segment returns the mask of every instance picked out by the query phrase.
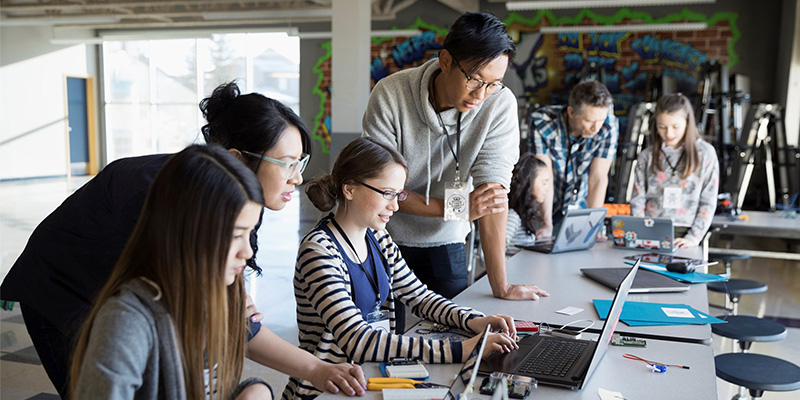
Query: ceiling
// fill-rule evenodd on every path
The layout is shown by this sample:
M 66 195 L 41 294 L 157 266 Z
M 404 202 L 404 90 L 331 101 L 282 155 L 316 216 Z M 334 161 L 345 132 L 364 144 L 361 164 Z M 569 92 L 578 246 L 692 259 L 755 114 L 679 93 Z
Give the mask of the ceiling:
M 22 26 L 43 25 L 95 29 L 165 28 L 256 25 L 272 24 L 283 25 L 310 22 L 323 22 L 331 20 L 331 5 L 333 0 L 276 0 L 254 1 L 230 0 L 156 0 L 144 1 L 122 0 L 0 0 L 0 26 Z M 394 20 L 398 12 L 414 4 L 419 0 L 371 0 L 372 20 Z M 478 10 L 480 0 L 436 0 L 440 3 L 461 12 Z

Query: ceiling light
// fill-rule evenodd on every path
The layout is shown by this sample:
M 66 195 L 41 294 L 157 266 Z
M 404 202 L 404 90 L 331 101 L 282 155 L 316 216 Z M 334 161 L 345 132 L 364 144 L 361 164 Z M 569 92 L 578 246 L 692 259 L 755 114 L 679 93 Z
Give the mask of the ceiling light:
M 9 26 L 42 26 L 83 24 L 106 23 L 116 23 L 120 22 L 120 17 L 114 16 L 82 16 L 78 17 L 66 16 L 60 17 L 26 17 L 4 18 L 0 19 L 0 26 L 8 27 Z
M 332 9 L 328 8 L 314 8 L 316 9 L 272 10 L 238 11 L 222 12 L 206 12 L 202 13 L 203 19 L 211 21 L 214 20 L 227 20 L 246 19 L 250 20 L 263 19 L 276 19 L 299 18 L 330 18 L 332 15 Z
M 683 23 L 661 24 L 639 24 L 617 25 L 589 25 L 567 26 L 546 26 L 539 29 L 540 33 L 574 33 L 597 32 L 639 32 L 643 31 L 647 32 L 654 31 L 684 31 L 703 30 L 709 28 L 706 23 L 699 22 L 697 23 Z
M 395 37 L 416 36 L 422 33 L 422 31 L 417 29 L 407 29 L 403 30 L 399 29 L 397 30 L 376 30 L 370 32 L 370 37 Z M 332 32 L 300 32 L 297 36 L 301 39 L 332 39 Z
M 506 10 L 511 11 L 549 9 L 599 8 L 614 7 L 624 7 L 663 6 L 668 5 L 691 4 L 714 3 L 716 0 L 571 0 L 549 1 L 510 1 L 506 3 Z

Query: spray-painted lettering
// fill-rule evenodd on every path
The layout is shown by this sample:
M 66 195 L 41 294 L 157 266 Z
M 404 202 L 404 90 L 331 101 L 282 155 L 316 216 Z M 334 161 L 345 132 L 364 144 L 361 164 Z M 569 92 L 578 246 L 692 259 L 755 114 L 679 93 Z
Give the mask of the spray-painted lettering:
M 391 53 L 398 68 L 402 68 L 407 65 L 424 58 L 425 52 L 431 49 L 441 49 L 441 45 L 435 41 L 436 35 L 434 31 L 426 31 L 421 34 L 411 38 L 395 46 Z

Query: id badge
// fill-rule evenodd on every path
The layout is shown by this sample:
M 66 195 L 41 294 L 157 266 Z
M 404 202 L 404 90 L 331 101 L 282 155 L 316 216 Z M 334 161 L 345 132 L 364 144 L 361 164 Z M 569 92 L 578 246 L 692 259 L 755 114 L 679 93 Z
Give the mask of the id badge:
M 390 327 L 389 310 L 375 310 L 366 316 L 366 321 L 373 329 L 386 331 L 388 334 L 390 331 Z
M 669 186 L 664 188 L 663 190 L 662 209 L 677 209 L 681 207 L 682 203 L 682 188 L 675 186 Z
M 459 182 L 453 182 L 447 184 L 445 188 L 444 211 L 444 221 L 464 221 L 469 222 L 469 193 L 467 190 L 466 184 Z

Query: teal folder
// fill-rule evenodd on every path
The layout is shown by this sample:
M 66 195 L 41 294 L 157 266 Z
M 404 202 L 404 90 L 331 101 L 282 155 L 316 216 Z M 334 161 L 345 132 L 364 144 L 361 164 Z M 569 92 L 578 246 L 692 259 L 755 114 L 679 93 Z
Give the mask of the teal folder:
M 640 268 L 648 270 L 663 275 L 680 282 L 690 283 L 692 284 L 696 283 L 719 282 L 729 280 L 726 277 L 718 275 L 695 272 L 691 273 L 678 273 L 667 271 L 663 269 L 650 267 L 640 264 Z M 626 261 L 624 263 L 632 266 L 635 263 Z
M 699 311 L 685 304 L 651 303 L 627 301 L 624 305 L 620 320 L 631 326 L 687 325 L 698 325 L 714 323 L 725 323 L 727 322 Z M 593 302 L 597 312 L 601 319 L 606 319 L 608 315 L 611 305 L 611 300 L 601 300 L 595 299 Z

